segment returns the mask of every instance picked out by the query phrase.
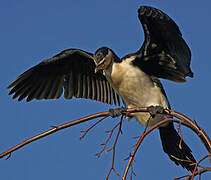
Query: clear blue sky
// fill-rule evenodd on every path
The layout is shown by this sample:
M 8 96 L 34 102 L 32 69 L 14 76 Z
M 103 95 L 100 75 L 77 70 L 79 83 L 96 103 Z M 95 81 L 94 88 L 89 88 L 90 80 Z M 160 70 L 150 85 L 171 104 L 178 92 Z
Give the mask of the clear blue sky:
M 210 34 L 211 30 L 210 13 L 211 2 L 207 0 L 202 1 L 184 0 L 173 1 L 165 0 L 142 0 L 138 1 L 120 0 L 91 0 L 87 1 L 77 0 L 62 0 L 58 1 L 46 0 L 22 0 L 18 1 L 12 0 L 3 0 L 0 4 L 0 47 L 1 51 L 0 82 L 0 107 L 1 111 L 0 142 L 0 148 L 1 152 L 25 139 L 47 130 L 53 125 L 57 125 L 87 115 L 107 110 L 110 106 L 88 100 L 75 99 L 68 101 L 63 99 L 47 101 L 18 102 L 11 99 L 6 88 L 10 82 L 27 69 L 41 61 L 54 55 L 67 48 L 78 48 L 93 52 L 100 46 L 107 46 L 111 48 L 121 57 L 140 48 L 143 41 L 143 31 L 137 17 L 137 10 L 140 5 L 150 5 L 161 9 L 176 21 L 192 51 L 192 60 L 191 67 L 196 76 L 183 85 L 167 81 L 163 81 L 172 108 L 187 115 L 198 122 L 200 126 L 206 130 L 209 135 L 211 134 L 210 107 L 211 96 L 210 73 L 211 62 L 210 57 Z M 101 150 L 101 145 L 105 140 L 107 134 L 103 131 L 111 129 L 116 121 L 112 119 L 105 122 L 90 132 L 83 141 L 79 141 L 80 131 L 89 127 L 92 122 L 84 123 L 57 133 L 35 142 L 15 152 L 9 160 L 0 159 L 0 178 L 6 180 L 26 180 L 49 179 L 53 180 L 62 179 L 104 179 L 111 165 L 112 153 L 105 153 L 99 160 L 94 155 Z M 188 172 L 177 166 L 163 153 L 158 131 L 154 131 L 144 142 L 135 157 L 135 171 L 137 176 L 133 179 L 172 179 Z M 136 142 L 132 137 L 140 135 L 144 129 L 134 119 L 129 122 L 125 121 L 122 134 L 117 147 L 116 168 L 121 175 L 126 164 L 124 160 L 132 149 L 129 147 Z M 186 141 L 192 149 L 197 160 L 207 153 L 199 140 L 190 130 L 183 128 L 183 135 Z M 210 173 L 202 176 L 204 180 L 210 179 Z M 112 173 L 110 179 L 121 179 Z

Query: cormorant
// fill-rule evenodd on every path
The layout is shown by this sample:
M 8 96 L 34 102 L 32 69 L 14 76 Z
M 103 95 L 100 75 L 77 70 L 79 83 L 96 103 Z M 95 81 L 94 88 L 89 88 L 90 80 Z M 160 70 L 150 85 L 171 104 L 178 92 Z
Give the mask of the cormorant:
M 138 10 L 138 16 L 144 30 L 145 39 L 143 44 L 137 52 L 129 54 L 122 58 L 120 58 L 110 49 L 106 47 L 99 48 L 94 54 L 77 49 L 69 49 L 65 50 L 53 57 L 43 61 L 37 65 L 31 68 L 22 74 L 8 86 L 8 89 L 12 88 L 8 95 L 14 94 L 13 98 L 18 98 L 19 102 L 24 99 L 28 102 L 34 99 L 56 99 L 60 97 L 64 90 L 64 97 L 69 100 L 73 97 L 80 98 L 87 98 L 109 104 L 120 104 L 120 97 L 124 102 L 128 108 L 137 107 L 159 106 L 165 108 L 170 108 L 168 100 L 162 85 L 158 78 L 162 78 L 177 82 L 186 82 L 186 76 L 194 77 L 190 67 L 191 53 L 188 46 L 182 37 L 182 35 L 176 23 L 167 15 L 161 11 L 155 8 L 146 6 L 141 6 Z M 192 154 L 190 149 L 182 139 L 180 149 L 179 144 L 181 139 L 174 127 L 172 121 L 160 127 L 159 128 L 163 149 L 176 164 L 180 165 L 193 173 L 194 167 L 192 163 L 196 162 Z M 131 114 L 131 116 L 136 118 L 142 125 L 146 125 L 149 119 L 149 125 L 152 126 L 158 121 L 165 117 L 156 118 L 151 117 L 150 113 L 141 112 Z

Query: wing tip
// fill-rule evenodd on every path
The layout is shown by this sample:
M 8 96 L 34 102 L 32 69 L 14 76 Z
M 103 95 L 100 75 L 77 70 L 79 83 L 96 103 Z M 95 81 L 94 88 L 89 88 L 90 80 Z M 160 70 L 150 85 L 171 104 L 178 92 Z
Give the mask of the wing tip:
M 8 90 L 12 87 L 10 83 L 6 88 Z
M 150 6 L 140 6 L 140 8 L 138 10 L 139 17 L 143 16 L 144 15 L 149 16 L 156 17 L 158 13 L 161 15 L 165 14 L 164 13 L 158 9 Z
M 173 21 L 168 15 L 159 9 L 149 6 L 140 6 L 140 8 L 138 10 L 138 16 L 140 20 L 142 19 L 151 18 L 161 21 Z
M 8 85 L 6 89 L 8 90 L 15 86 L 15 85 L 17 81 L 17 79 L 15 80 L 11 83 Z
M 192 78 L 194 77 L 194 73 L 191 71 L 186 75 Z
M 143 15 L 144 14 L 146 10 L 146 6 L 140 6 L 139 10 L 138 8 L 138 13 L 139 15 Z

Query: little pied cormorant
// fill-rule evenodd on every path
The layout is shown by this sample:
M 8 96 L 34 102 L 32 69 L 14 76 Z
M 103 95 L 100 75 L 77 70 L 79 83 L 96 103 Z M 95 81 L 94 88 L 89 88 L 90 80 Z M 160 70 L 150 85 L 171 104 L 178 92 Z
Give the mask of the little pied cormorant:
M 138 16 L 144 30 L 145 39 L 141 48 L 136 52 L 120 58 L 110 49 L 106 47 L 99 48 L 94 54 L 77 49 L 69 49 L 65 50 L 53 57 L 43 61 L 37 65 L 31 68 L 22 74 L 8 86 L 8 89 L 12 88 L 8 95 L 14 94 L 13 98 L 18 98 L 19 102 L 24 99 L 28 102 L 34 99 L 56 99 L 60 97 L 64 90 L 64 97 L 70 100 L 73 96 L 77 98 L 87 98 L 109 104 L 120 104 L 120 97 L 128 107 L 139 107 L 160 106 L 164 108 L 170 108 L 168 100 L 159 78 L 162 78 L 177 82 L 186 82 L 186 76 L 194 77 L 190 67 L 191 52 L 175 22 L 167 15 L 158 9 L 146 6 L 141 6 L 138 11 Z M 190 171 L 194 171 L 194 165 L 189 161 L 196 162 L 192 154 L 190 149 L 182 139 L 181 149 L 179 145 L 181 139 L 177 132 L 174 128 L 173 123 L 169 123 L 159 128 L 163 149 L 174 162 Z M 132 114 L 142 125 L 146 125 L 150 115 L 149 113 L 140 112 Z M 155 118 L 151 118 L 149 122 L 150 126 L 155 124 L 159 119 Z

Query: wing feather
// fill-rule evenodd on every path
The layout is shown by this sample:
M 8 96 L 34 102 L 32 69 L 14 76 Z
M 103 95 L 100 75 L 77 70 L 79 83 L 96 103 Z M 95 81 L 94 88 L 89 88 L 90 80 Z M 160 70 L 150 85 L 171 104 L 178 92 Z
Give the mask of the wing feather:
M 141 6 L 138 11 L 138 16 L 144 30 L 145 39 L 143 44 L 140 50 L 136 53 L 137 57 L 133 62 L 134 64 L 138 66 L 144 71 L 148 74 L 161 78 L 168 79 L 177 82 L 186 82 L 186 76 L 194 77 L 190 68 L 191 52 L 188 46 L 182 37 L 182 33 L 180 32 L 179 28 L 175 22 L 167 15 L 158 9 L 146 6 Z
M 65 74 L 64 83 L 64 88 L 65 92 L 64 90 L 64 95 L 65 99 L 71 99 L 73 97 L 74 93 L 73 77 L 72 72 L 69 72 L 66 76 Z
M 62 95 L 63 89 L 65 99 L 71 99 L 73 96 L 77 98 L 86 98 L 91 99 L 109 104 L 116 103 L 118 101 L 118 97 L 116 97 L 113 89 L 110 85 L 101 71 L 94 73 L 95 65 L 93 54 L 77 49 L 69 49 L 65 50 L 53 57 L 43 61 L 37 65 L 31 68 L 22 74 L 7 87 L 10 89 L 9 95 L 13 95 L 13 98 L 18 98 L 19 101 L 23 100 L 25 97 L 27 102 L 28 102 L 34 99 L 40 100 L 43 99 L 58 99 Z M 116 99 L 112 98 L 111 94 L 113 94 Z
M 97 97 L 96 95 L 96 101 L 100 101 L 100 97 L 101 95 L 100 92 L 101 94 L 100 87 L 100 83 L 101 82 L 97 81 L 96 77 L 94 80 L 95 80 L 96 89 L 96 93 Z

